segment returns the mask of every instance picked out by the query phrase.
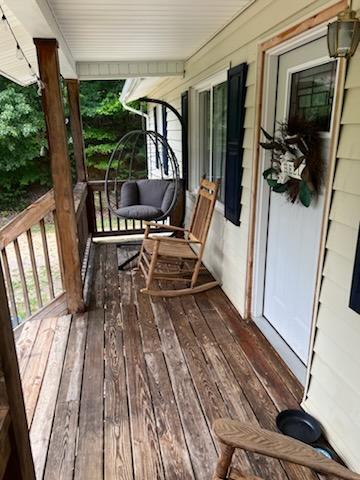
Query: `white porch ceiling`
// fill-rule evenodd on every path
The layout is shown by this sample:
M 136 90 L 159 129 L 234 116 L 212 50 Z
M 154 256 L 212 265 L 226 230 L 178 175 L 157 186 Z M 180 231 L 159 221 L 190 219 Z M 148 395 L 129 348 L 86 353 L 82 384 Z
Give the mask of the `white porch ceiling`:
M 50 5 L 76 61 L 143 60 L 185 60 L 249 4 L 251 0 L 94 0 L 49 0 Z
M 133 66 L 137 64 L 139 72 L 133 76 L 147 76 L 146 71 L 153 69 L 153 75 L 167 76 L 174 65 L 178 65 L 176 75 L 184 72 L 178 67 L 250 4 L 255 0 L 0 0 L 0 4 L 5 8 L 10 21 L 15 25 L 19 33 L 19 42 L 31 61 L 36 67 L 35 52 L 32 37 L 58 38 L 60 50 L 60 65 L 64 77 L 75 77 L 78 72 L 86 78 L 116 78 L 117 72 L 125 78 L 130 77 Z M 24 65 L 19 64 L 6 32 L 0 32 L 0 70 L 20 83 L 27 84 L 31 79 Z

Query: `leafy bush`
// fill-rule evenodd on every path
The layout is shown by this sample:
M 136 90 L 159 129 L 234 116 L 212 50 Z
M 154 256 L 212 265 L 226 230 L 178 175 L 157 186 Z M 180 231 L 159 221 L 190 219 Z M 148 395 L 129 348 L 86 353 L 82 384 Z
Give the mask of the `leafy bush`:
M 0 210 L 20 206 L 19 202 L 22 198 L 27 186 L 34 184 L 46 185 L 50 184 L 50 172 L 48 158 L 40 155 L 41 148 L 46 146 L 45 124 L 38 95 L 34 86 L 21 87 L 5 79 L 0 77 Z

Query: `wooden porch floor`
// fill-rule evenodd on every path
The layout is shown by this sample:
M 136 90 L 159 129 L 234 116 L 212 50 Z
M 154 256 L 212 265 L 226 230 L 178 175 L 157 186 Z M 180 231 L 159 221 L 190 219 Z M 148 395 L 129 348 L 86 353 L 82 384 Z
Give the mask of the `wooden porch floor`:
M 116 246 L 112 245 L 97 245 L 89 311 L 83 315 L 50 318 L 25 324 L 17 343 L 18 352 L 33 452 L 38 479 L 124 480 L 185 479 L 210 480 L 217 458 L 217 446 L 211 432 L 211 424 L 217 417 L 231 416 L 257 423 L 274 430 L 277 410 L 297 407 L 301 396 L 301 387 L 253 324 L 243 321 L 219 288 L 194 296 L 180 298 L 151 300 L 146 296 L 138 293 L 143 281 L 139 273 L 129 271 L 118 274 Z M 237 456 L 237 462 L 246 471 L 271 480 L 299 479 L 304 480 L 316 478 L 307 469 L 241 452 Z

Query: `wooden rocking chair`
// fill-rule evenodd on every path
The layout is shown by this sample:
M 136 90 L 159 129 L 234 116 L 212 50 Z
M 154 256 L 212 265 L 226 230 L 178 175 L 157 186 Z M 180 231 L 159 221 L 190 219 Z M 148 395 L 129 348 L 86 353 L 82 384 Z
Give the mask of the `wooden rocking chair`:
M 200 273 L 205 270 L 201 265 L 203 254 L 216 200 L 218 189 L 218 184 L 203 179 L 201 182 L 189 230 L 169 225 L 165 225 L 154 222 L 146 222 L 145 237 L 140 251 L 139 266 L 145 278 L 146 287 L 140 292 L 155 296 L 172 297 L 205 291 L 218 285 L 218 281 L 213 281 L 200 285 L 196 285 Z M 189 283 L 189 287 L 181 289 L 161 290 L 151 289 L 153 280 L 163 280 Z M 186 238 L 163 237 L 150 235 L 152 227 L 170 232 L 182 232 Z M 175 271 L 168 271 L 163 269 L 170 265 L 174 266 Z M 191 247 L 197 246 L 196 251 Z
M 304 466 L 314 470 L 316 472 L 335 476 L 349 480 L 360 480 L 360 475 L 353 472 L 336 462 L 325 457 L 306 444 L 289 437 L 273 432 L 268 431 L 256 426 L 238 421 L 229 419 L 220 419 L 214 422 L 213 430 L 220 443 L 220 457 L 214 474 L 212 480 L 263 480 L 258 477 L 244 475 L 240 471 L 231 468 L 232 457 L 236 448 L 237 448 Z

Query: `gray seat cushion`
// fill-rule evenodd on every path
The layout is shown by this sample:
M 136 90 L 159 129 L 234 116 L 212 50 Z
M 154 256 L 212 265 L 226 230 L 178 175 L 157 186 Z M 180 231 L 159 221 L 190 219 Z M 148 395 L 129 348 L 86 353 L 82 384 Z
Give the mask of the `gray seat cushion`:
M 121 190 L 119 207 L 121 208 L 139 204 L 139 195 L 137 183 L 136 181 L 126 181 L 122 186 Z
M 131 206 L 119 208 L 116 212 L 120 217 L 132 219 L 143 220 L 153 220 L 158 218 L 162 216 L 163 214 L 162 210 L 158 208 L 148 205 L 131 205 Z
M 162 209 L 162 205 L 164 197 L 167 191 L 169 186 L 172 182 L 167 180 L 157 179 L 146 179 L 142 180 L 138 180 L 136 181 L 138 188 L 139 195 L 139 199 L 138 204 L 143 205 L 150 205 L 157 208 Z
M 168 211 L 172 204 L 175 191 L 175 184 L 171 181 L 168 185 L 164 195 L 163 198 L 161 206 L 161 210 L 165 213 Z
M 158 179 L 144 179 L 142 180 L 136 180 L 126 181 L 121 188 L 120 201 L 120 207 L 116 212 L 120 217 L 133 219 L 146 220 L 156 220 L 169 210 L 173 199 L 175 187 L 173 181 Z

